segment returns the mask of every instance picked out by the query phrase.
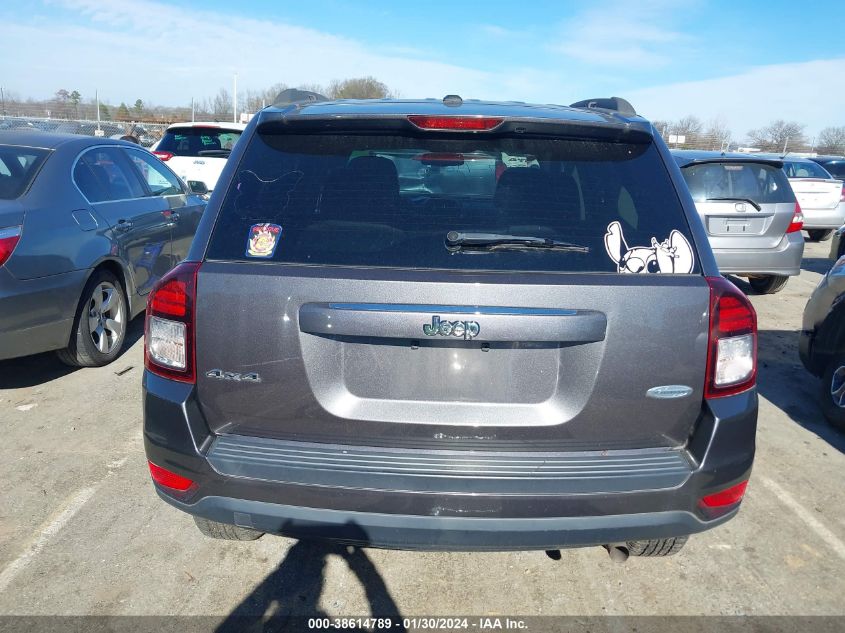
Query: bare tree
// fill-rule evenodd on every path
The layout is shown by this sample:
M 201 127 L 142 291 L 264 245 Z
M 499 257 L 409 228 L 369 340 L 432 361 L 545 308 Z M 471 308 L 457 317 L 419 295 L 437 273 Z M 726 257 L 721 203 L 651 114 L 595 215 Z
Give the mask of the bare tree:
M 721 117 L 716 117 L 710 121 L 706 130 L 703 135 L 705 141 L 710 147 L 710 149 L 726 150 L 729 148 L 732 138 L 732 132 L 728 127 L 726 121 Z
M 804 134 L 805 125 L 792 121 L 786 121 L 779 119 L 765 127 L 748 131 L 748 140 L 751 145 L 767 151 L 781 152 L 790 147 L 802 147 L 807 143 Z
M 349 79 L 339 81 L 333 79 L 328 88 L 328 97 L 335 99 L 371 99 L 384 98 L 389 96 L 389 91 L 386 85 L 371 76 Z
M 217 94 L 212 100 L 210 106 L 210 110 L 214 118 L 219 120 L 232 118 L 232 98 L 229 92 L 224 88 L 220 88 Z
M 819 134 L 815 146 L 816 151 L 821 154 L 830 154 L 841 155 L 845 154 L 845 126 L 839 126 L 837 127 L 828 127 L 823 129 Z
M 675 122 L 670 125 L 670 133 L 679 136 L 685 137 L 683 146 L 696 146 L 703 128 L 703 125 L 700 119 L 693 115 L 688 115 Z

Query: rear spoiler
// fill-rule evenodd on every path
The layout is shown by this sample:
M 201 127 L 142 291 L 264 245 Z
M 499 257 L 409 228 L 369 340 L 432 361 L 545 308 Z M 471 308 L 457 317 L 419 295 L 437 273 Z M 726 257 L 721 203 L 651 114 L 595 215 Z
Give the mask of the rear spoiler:
M 682 169 L 693 165 L 730 163 L 737 164 L 761 164 L 770 166 L 779 169 L 783 169 L 783 161 L 775 159 L 749 156 L 748 158 L 740 157 L 715 156 L 706 158 L 692 159 L 678 166 Z
M 631 103 L 624 99 L 619 97 L 610 97 L 608 98 L 597 98 L 584 100 L 576 102 L 570 105 L 571 108 L 586 109 L 597 109 L 613 111 L 626 116 L 636 116 L 637 114 Z

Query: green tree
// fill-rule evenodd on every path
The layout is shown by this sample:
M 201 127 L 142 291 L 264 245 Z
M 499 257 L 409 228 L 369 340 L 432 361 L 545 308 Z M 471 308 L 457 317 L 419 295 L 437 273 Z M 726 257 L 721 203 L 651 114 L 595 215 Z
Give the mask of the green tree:
M 121 102 L 118 108 L 116 116 L 116 120 L 121 121 L 129 121 L 131 117 L 128 107 L 125 103 Z
M 73 90 L 69 96 L 69 100 L 73 107 L 74 112 L 74 116 L 78 118 L 79 116 L 79 105 L 81 98 L 81 94 L 77 90 Z
M 109 108 L 106 104 L 100 103 L 99 108 L 99 114 L 101 120 L 111 120 L 111 116 Z
M 133 107 L 136 118 L 140 118 L 143 113 L 144 109 L 144 105 L 142 99 L 137 99 Z

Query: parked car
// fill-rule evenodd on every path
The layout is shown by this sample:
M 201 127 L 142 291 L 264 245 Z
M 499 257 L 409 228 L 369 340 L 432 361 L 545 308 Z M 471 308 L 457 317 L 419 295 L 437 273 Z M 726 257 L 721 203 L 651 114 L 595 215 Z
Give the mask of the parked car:
M 169 165 L 180 177 L 194 187 L 204 186 L 210 193 L 215 187 L 218 179 L 235 144 L 245 128 L 245 124 L 227 123 L 194 122 L 173 124 L 168 128 L 162 138 L 152 149 L 154 154 Z
M 744 294 L 721 276 L 684 180 L 659 134 L 622 99 L 593 100 L 570 107 L 470 101 L 451 96 L 439 101 L 310 102 L 266 108 L 253 118 L 235 148 L 186 261 L 158 281 L 148 304 L 143 386 L 145 447 L 155 488 L 165 501 L 194 516 L 201 531 L 208 536 L 245 540 L 271 533 L 405 549 L 546 549 L 604 544 L 617 554 L 666 555 L 678 551 L 689 535 L 717 526 L 736 514 L 752 467 L 757 414 L 755 312 Z
M 835 261 L 844 256 L 845 256 L 845 225 L 833 232 L 829 257 Z
M 674 150 L 672 154 L 679 165 L 707 233 L 719 270 L 724 274 L 729 273 L 748 277 L 749 283 L 756 292 L 766 295 L 780 291 L 791 276 L 800 274 L 804 245 L 802 233 L 802 213 L 779 160 L 761 158 L 746 154 L 729 154 L 712 151 Z
M 804 229 L 808 234 L 810 241 L 823 241 L 829 239 L 834 230 L 845 224 L 845 203 L 843 203 L 843 182 L 833 177 L 819 164 L 809 159 L 787 155 L 783 159 L 784 169 L 804 214 Z
M 812 294 L 804 310 L 802 325 L 799 341 L 799 349 L 801 360 L 808 371 L 821 378 L 820 403 L 823 414 L 830 423 L 841 430 L 845 431 L 845 258 L 841 258 L 824 276 Z
M 90 366 L 104 365 L 116 358 L 124 345 L 128 321 L 144 309 L 148 293 L 156 281 L 186 255 L 206 202 L 190 193 L 177 176 L 150 153 L 130 143 L 94 137 L 22 131 L 0 133 L 0 360 L 54 350 L 69 365 Z

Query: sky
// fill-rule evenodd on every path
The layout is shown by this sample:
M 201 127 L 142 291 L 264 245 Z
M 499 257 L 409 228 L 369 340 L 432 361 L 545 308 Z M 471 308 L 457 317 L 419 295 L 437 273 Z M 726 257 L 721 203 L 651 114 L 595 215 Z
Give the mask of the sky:
M 415 2 L 371 0 L 267 0 L 166 2 L 157 0 L 22 0 L 0 4 L 0 86 L 22 97 L 49 98 L 59 89 L 78 90 L 86 99 L 96 92 L 109 103 L 144 101 L 164 105 L 189 105 L 191 100 L 214 96 L 221 86 L 230 90 L 236 72 L 239 89 L 262 89 L 278 82 L 293 86 L 367 75 L 380 79 L 402 98 L 433 97 L 455 94 L 471 98 L 567 104 L 581 99 L 612 95 L 626 97 L 647 119 L 673 120 L 692 113 L 705 121 L 720 118 L 738 137 L 779 117 L 804 123 L 810 136 L 830 125 L 845 125 L 845 40 L 842 36 L 842 0 L 817 0 L 811 3 L 776 0 L 545 0 L 514 2 L 464 0 Z

